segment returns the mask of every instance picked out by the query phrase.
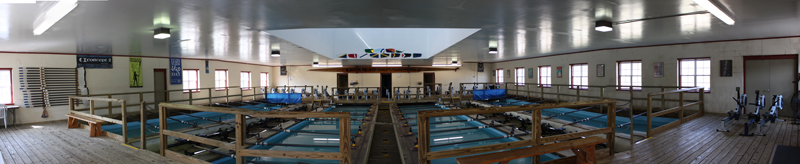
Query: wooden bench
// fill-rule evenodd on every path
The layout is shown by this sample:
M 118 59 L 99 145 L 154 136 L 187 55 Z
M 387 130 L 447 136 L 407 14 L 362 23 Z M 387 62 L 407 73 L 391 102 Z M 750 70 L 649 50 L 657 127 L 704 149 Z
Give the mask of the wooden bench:
M 489 164 L 497 162 L 500 164 L 506 164 L 510 161 L 515 159 L 529 157 L 537 155 L 541 155 L 560 151 L 570 149 L 577 155 L 577 163 L 582 164 L 592 164 L 596 163 L 595 156 L 595 145 L 608 142 L 606 139 L 594 136 L 583 139 L 579 139 L 544 145 L 534 147 L 511 150 L 472 156 L 458 158 L 456 159 L 459 164 Z
M 103 121 L 78 115 L 70 114 L 66 114 L 67 117 L 68 115 L 68 128 L 78 128 L 81 126 L 78 122 L 78 120 L 84 121 L 88 123 L 90 128 L 90 137 L 94 137 L 104 135 L 104 132 L 99 124 L 106 123 Z

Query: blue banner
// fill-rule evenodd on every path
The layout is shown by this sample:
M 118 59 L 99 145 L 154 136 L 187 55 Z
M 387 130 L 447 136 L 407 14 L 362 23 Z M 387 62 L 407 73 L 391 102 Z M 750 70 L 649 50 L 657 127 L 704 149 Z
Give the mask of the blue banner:
M 288 103 L 292 104 L 297 103 L 301 103 L 302 95 L 301 93 L 265 93 L 266 101 L 272 103 Z
M 181 58 L 170 58 L 170 84 L 182 84 L 182 67 Z
M 507 97 L 506 90 L 507 89 L 486 89 L 484 90 L 473 90 L 473 100 L 479 100 L 498 99 L 502 99 Z
M 106 56 L 86 55 L 76 55 L 77 57 L 77 67 L 92 68 L 113 68 L 113 65 L 112 56 Z

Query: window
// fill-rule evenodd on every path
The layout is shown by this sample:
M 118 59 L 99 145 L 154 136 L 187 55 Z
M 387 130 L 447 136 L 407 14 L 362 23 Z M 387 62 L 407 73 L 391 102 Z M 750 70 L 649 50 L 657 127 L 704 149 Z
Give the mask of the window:
M 260 86 L 263 88 L 267 88 L 268 86 L 268 73 L 264 72 L 260 73 Z
M 215 84 L 216 90 L 225 90 L 228 85 L 228 71 L 226 70 L 215 70 Z
M 240 74 L 241 81 L 240 86 L 242 90 L 250 90 L 253 89 L 249 87 L 251 87 L 251 75 L 249 71 L 242 71 Z
M 696 59 L 679 59 L 679 83 L 681 87 L 704 87 L 704 92 L 710 92 L 710 75 L 711 73 L 710 58 L 700 58 Z
M 569 87 L 572 89 L 588 89 L 588 77 L 588 64 L 571 64 L 570 67 L 570 84 L 573 85 Z
M 642 86 L 641 77 L 641 61 L 617 61 L 618 66 L 617 73 L 618 77 L 617 79 L 618 85 L 617 90 L 628 90 L 632 88 L 626 86 Z M 632 90 L 641 90 L 641 87 L 633 87 Z
M 0 68 L 0 104 L 11 105 L 13 105 L 13 95 L 12 76 L 12 69 L 10 68 Z
M 544 87 L 548 88 L 551 87 L 551 67 L 549 66 L 539 66 L 538 70 L 539 84 L 540 84 L 539 87 Z
M 516 85 L 518 85 L 523 86 L 525 82 L 525 69 L 522 67 L 517 67 L 519 68 L 515 68 L 515 79 Z
M 497 78 L 496 82 L 499 83 L 503 83 L 504 79 L 503 69 L 497 69 L 496 72 Z
M 183 84 L 183 88 L 185 91 L 183 92 L 199 92 L 199 71 L 196 69 L 184 69 L 182 72 Z

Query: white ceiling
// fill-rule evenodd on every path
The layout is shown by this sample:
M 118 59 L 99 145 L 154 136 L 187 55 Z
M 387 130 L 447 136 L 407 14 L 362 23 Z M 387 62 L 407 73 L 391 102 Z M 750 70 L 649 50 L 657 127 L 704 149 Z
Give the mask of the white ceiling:
M 470 62 L 492 62 L 598 49 L 695 42 L 791 36 L 799 36 L 798 1 L 788 0 L 715 0 L 733 15 L 736 25 L 726 25 L 709 13 L 670 17 L 668 16 L 704 10 L 689 0 L 614 0 L 600 1 L 578 0 L 501 0 L 497 1 L 475 0 L 354 0 L 323 1 L 319 0 L 110 0 L 106 1 L 81 1 L 75 10 L 42 35 L 32 35 L 32 26 L 38 15 L 53 2 L 39 2 L 35 4 L 0 4 L 0 51 L 66 53 L 90 53 L 151 56 L 179 56 L 189 58 L 205 58 L 273 65 L 309 65 L 315 60 L 323 64 L 368 65 L 374 62 L 402 63 L 406 65 L 428 65 L 434 62 L 444 64 L 454 59 Z M 267 33 L 268 30 L 298 29 L 303 28 L 480 28 L 478 32 L 426 60 L 388 60 L 382 59 L 352 60 L 332 59 Z M 604 19 L 618 22 L 667 16 L 668 17 L 616 25 L 613 32 L 601 33 L 593 30 L 593 20 Z M 172 27 L 172 37 L 164 40 L 152 39 L 153 28 Z M 269 48 L 274 45 L 280 46 L 282 57 L 269 57 Z M 489 45 L 498 45 L 501 54 L 491 55 L 487 53 Z M 97 50 L 96 46 L 111 46 L 112 52 Z

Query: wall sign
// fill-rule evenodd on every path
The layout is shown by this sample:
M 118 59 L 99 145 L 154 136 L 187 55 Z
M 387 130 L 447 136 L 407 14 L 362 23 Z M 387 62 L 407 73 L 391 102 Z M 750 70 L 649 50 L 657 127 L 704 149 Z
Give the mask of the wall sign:
M 113 68 L 113 65 L 112 56 L 105 56 L 85 55 L 76 55 L 77 61 L 77 67 L 92 68 Z
M 720 60 L 720 76 L 723 77 L 732 77 L 732 60 Z
M 605 65 L 603 64 L 597 64 L 596 68 L 597 67 L 596 71 L 597 69 L 596 75 L 597 73 L 597 77 L 604 77 L 605 73 L 604 71 Z
M 170 84 L 182 84 L 182 62 L 180 58 L 170 58 Z
M 557 78 L 561 78 L 562 76 L 562 67 L 560 66 L 558 67 L 557 68 L 557 73 L 556 71 Z
M 141 58 L 130 57 L 130 66 L 129 73 L 130 87 L 143 87 L 143 79 L 141 64 Z
M 478 63 L 477 66 L 477 72 L 484 72 L 484 63 Z
M 663 62 L 658 62 L 654 63 L 654 77 L 664 77 L 664 73 Z
M 531 68 L 526 69 L 528 70 L 528 78 L 533 78 L 533 69 Z
M 287 75 L 287 71 L 286 66 L 281 66 L 280 69 L 280 75 L 283 76 Z

